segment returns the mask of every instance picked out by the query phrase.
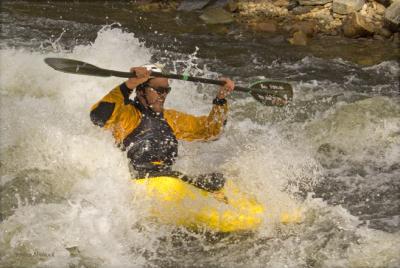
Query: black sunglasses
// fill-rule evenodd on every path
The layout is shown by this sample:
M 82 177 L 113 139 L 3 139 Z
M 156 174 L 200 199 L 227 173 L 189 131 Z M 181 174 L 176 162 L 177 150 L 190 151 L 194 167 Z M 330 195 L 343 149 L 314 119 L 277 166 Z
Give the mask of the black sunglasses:
M 161 87 L 153 88 L 155 87 L 148 86 L 148 88 L 150 88 L 155 91 L 159 94 L 167 94 L 171 91 L 171 87 Z

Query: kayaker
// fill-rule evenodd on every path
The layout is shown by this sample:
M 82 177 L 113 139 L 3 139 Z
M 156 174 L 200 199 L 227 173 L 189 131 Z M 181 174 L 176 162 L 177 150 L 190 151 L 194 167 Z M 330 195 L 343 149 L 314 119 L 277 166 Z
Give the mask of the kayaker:
M 217 191 L 223 187 L 224 181 L 222 174 L 216 173 L 202 175 L 195 177 L 187 176 L 171 168 L 178 154 L 178 140 L 195 141 L 204 141 L 216 139 L 221 132 L 226 122 L 228 108 L 226 98 L 234 89 L 234 82 L 224 77 L 225 85 L 220 87 L 209 114 L 205 116 L 195 116 L 170 109 L 164 109 L 164 102 L 171 89 L 167 78 L 158 78 L 150 76 L 151 71 L 162 71 L 155 66 L 146 67 L 134 67 L 130 70 L 136 74 L 136 78 L 131 78 L 113 89 L 92 107 L 90 115 L 92 122 L 96 125 L 111 130 L 118 146 L 127 153 L 131 166 L 136 172 L 138 178 L 144 178 L 162 176 L 169 176 L 178 177 L 201 188 L 211 191 Z M 129 97 L 136 88 L 136 96 L 133 101 Z

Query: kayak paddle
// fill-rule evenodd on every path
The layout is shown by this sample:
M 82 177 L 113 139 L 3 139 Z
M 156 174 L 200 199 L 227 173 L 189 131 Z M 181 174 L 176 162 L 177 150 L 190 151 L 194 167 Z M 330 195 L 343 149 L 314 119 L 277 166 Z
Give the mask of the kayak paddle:
M 251 84 L 249 88 L 239 86 L 235 86 L 235 90 L 238 91 L 250 93 L 256 100 L 267 106 L 283 106 L 290 100 L 293 98 L 293 90 L 291 85 L 287 82 L 266 80 L 261 80 Z M 68 73 L 85 75 L 89 75 L 105 77 L 113 76 L 127 78 L 135 77 L 135 73 L 129 72 L 123 72 L 112 70 L 104 69 L 85 62 L 63 58 L 45 58 L 44 61 L 51 67 L 56 70 Z M 156 77 L 161 77 L 165 78 L 204 83 L 218 85 L 225 85 L 224 81 L 184 75 L 155 72 L 151 71 L 151 76 Z

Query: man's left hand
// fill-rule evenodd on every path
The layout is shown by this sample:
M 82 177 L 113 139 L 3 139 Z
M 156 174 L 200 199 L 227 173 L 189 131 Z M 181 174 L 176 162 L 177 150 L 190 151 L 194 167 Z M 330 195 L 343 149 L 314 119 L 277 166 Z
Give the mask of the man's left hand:
M 218 93 L 217 96 L 218 99 L 224 99 L 233 91 L 235 86 L 233 81 L 228 78 L 221 78 L 222 81 L 225 81 L 225 84 L 220 88 Z

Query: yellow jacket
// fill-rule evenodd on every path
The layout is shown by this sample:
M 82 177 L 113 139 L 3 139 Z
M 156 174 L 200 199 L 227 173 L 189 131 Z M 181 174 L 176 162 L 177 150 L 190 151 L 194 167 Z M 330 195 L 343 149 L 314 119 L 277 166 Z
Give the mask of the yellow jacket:
M 217 138 L 221 132 L 226 121 L 228 109 L 227 103 L 220 105 L 213 105 L 213 106 L 208 116 L 195 116 L 174 110 L 170 109 L 165 109 L 163 113 L 164 117 L 177 139 L 189 141 L 204 141 Z M 107 104 L 111 107 L 108 113 L 105 113 L 102 124 L 97 124 L 107 129 L 111 130 L 116 141 L 119 145 L 139 124 L 141 119 L 141 113 L 132 103 L 128 96 L 133 92 L 123 83 L 112 90 L 98 102 L 91 107 L 92 113 L 101 104 Z

